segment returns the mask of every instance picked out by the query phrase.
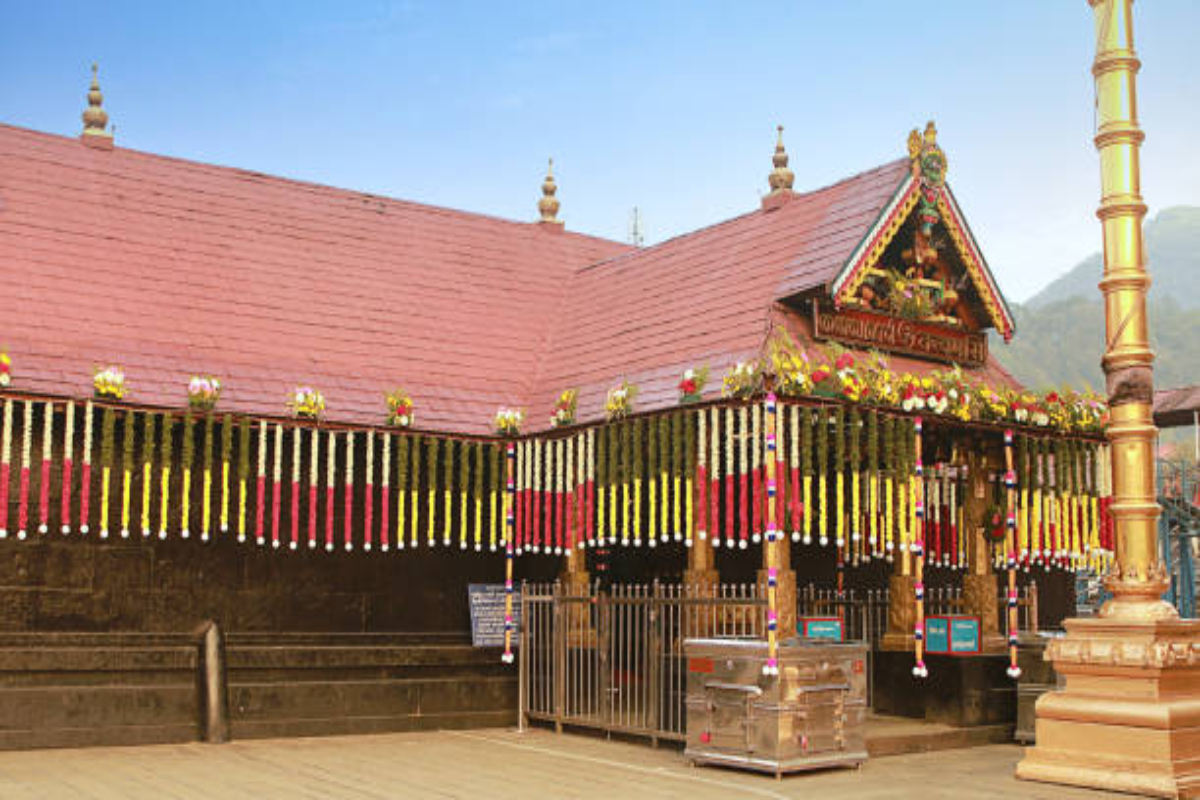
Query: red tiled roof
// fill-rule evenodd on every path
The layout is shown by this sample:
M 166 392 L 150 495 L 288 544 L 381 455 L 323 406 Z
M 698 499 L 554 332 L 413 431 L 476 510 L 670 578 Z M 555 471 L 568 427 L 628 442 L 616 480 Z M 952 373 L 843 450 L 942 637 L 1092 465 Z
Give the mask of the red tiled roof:
M 498 405 L 529 407 L 531 430 L 546 428 L 554 397 L 566 387 L 580 388 L 580 419 L 600 417 L 606 391 L 623 377 L 640 385 L 639 410 L 675 405 L 679 376 L 688 366 L 710 365 L 710 392 L 731 364 L 759 356 L 773 325 L 783 324 L 804 338 L 804 322 L 778 300 L 831 282 L 909 172 L 904 158 L 827 187 L 645 249 L 569 232 L 116 148 L 103 152 L 71 139 L 0 125 L 0 270 L 9 296 L 0 343 L 10 348 L 20 389 L 86 397 L 93 365 L 115 363 L 125 368 L 131 401 L 181 407 L 190 374 L 215 374 L 225 382 L 222 410 L 278 415 L 291 388 L 309 383 L 325 393 L 331 420 L 362 423 L 382 422 L 384 391 L 401 385 L 414 396 L 421 429 L 485 433 Z M 981 372 L 995 383 L 1016 383 L 993 361 Z M 895 368 L 920 372 L 931 368 L 926 362 L 894 357 Z
M 548 419 L 555 394 L 566 387 L 579 387 L 579 415 L 584 419 L 600 416 L 607 389 L 625 378 L 640 386 L 637 409 L 647 410 L 677 403 L 677 384 L 684 369 L 708 364 L 711 370 L 709 390 L 719 389 L 720 378 L 733 363 L 758 357 L 771 329 L 773 307 L 779 298 L 821 285 L 834 277 L 909 171 L 909 162 L 903 158 L 819 190 L 795 196 L 777 207 L 761 209 L 713 226 L 579 270 L 555 326 L 539 382 L 533 422 Z
M 628 250 L 624 244 L 489 217 L 126 150 L 98 151 L 72 139 L 0 125 L 0 262 L 7 299 L 0 343 L 9 347 L 22 389 L 87 396 L 93 364 L 117 363 L 126 370 L 130 400 L 181 407 L 190 374 L 217 374 L 225 384 L 221 409 L 278 415 L 291 388 L 311 383 L 325 394 L 331 418 L 354 422 L 381 422 L 384 391 L 402 385 L 415 396 L 420 427 L 485 433 L 497 406 L 525 403 L 552 319 L 546 310 L 558 307 L 572 270 Z

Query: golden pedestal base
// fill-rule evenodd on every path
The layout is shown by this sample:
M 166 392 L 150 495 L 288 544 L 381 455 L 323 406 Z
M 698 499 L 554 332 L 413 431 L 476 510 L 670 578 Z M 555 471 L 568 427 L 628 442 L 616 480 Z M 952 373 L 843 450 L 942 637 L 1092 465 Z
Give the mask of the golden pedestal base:
M 1017 778 L 1164 797 L 1200 797 L 1200 620 L 1129 621 L 1099 618 L 1066 620 L 1067 636 L 1048 645 L 1046 656 L 1065 679 L 1065 689 L 1044 694 L 1036 704 L 1036 746 L 1028 748 L 1016 771 Z

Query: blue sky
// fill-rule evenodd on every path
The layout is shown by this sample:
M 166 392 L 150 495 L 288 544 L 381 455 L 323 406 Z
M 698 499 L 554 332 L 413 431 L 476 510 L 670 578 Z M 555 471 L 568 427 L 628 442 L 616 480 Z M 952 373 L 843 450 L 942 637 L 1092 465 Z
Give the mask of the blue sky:
M 1086 0 L 733 3 L 639 3 L 243 2 L 3 3 L 0 15 L 0 121 L 56 133 L 77 134 L 91 60 L 99 60 L 106 105 L 123 146 L 508 217 L 532 220 L 547 156 L 554 155 L 563 217 L 571 229 L 625 240 L 632 207 L 640 207 L 650 243 L 753 209 L 765 188 L 776 124 L 783 124 L 798 189 L 815 188 L 903 154 L 907 131 L 933 117 L 949 159 L 949 179 L 1006 293 L 1020 301 L 1099 246 L 1097 161 L 1091 142 L 1093 28 Z M 1200 49 L 1200 1 L 1144 0 L 1135 4 L 1137 45 L 1144 62 L 1139 85 L 1145 143 L 1143 187 L 1150 208 L 1200 203 Z

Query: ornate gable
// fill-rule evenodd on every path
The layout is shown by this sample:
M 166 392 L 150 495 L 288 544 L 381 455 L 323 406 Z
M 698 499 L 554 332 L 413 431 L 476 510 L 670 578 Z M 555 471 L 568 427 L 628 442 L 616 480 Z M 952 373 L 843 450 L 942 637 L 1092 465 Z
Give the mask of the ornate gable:
M 1015 331 L 1012 316 L 945 180 L 947 158 L 936 142 L 936 129 L 931 121 L 922 134 L 914 130 L 907 141 L 912 170 L 832 283 L 831 294 L 834 310 L 855 310 L 864 314 L 911 322 L 930 330 L 943 329 L 945 333 L 980 334 L 987 328 L 994 328 L 1008 341 Z

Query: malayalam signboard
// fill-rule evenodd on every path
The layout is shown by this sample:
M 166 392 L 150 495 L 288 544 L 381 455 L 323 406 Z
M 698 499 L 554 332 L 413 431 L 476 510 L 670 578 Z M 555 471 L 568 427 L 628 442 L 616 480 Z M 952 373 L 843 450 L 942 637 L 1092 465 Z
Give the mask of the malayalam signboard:
M 981 366 L 986 362 L 988 354 L 987 338 L 984 333 L 959 330 L 941 325 L 910 320 L 852 308 L 834 309 L 813 301 L 813 328 L 815 338 L 832 339 L 852 345 L 869 347 L 969 366 Z
M 472 645 L 476 647 L 502 647 L 504 642 L 505 589 L 503 584 L 469 584 L 468 593 L 472 638 Z M 517 645 L 517 635 L 521 621 L 520 617 L 521 595 L 519 588 L 513 591 L 513 616 L 515 627 L 513 633 L 513 647 Z

